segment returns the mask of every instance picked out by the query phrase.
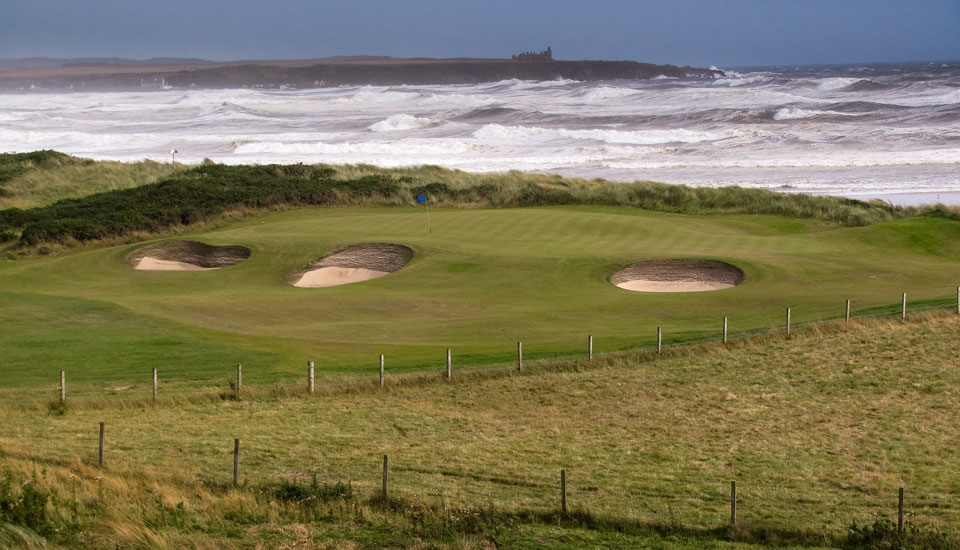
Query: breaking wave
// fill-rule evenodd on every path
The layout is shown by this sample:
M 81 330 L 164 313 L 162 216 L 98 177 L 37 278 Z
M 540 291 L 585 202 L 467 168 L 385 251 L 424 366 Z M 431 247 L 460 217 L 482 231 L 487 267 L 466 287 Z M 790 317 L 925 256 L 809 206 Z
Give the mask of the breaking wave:
M 778 121 L 786 120 L 807 119 L 816 117 L 833 115 L 836 116 L 857 116 L 853 114 L 834 111 L 827 111 L 811 109 L 806 109 L 794 107 L 787 107 L 777 111 L 772 118 Z
M 738 184 L 776 188 L 788 181 L 794 190 L 821 192 L 855 189 L 960 189 L 955 173 L 960 169 L 960 66 L 918 65 L 741 70 L 716 79 L 663 79 L 597 82 L 509 80 L 473 85 L 319 87 L 302 90 L 233 89 L 89 93 L 0 94 L 0 152 L 52 149 L 95 159 L 169 161 L 168 149 L 179 149 L 177 160 L 196 163 L 207 157 L 223 163 L 319 162 L 370 163 L 391 166 L 433 164 L 475 171 L 530 170 L 625 180 L 646 179 L 701 185 Z
M 613 144 L 627 144 L 646 145 L 672 143 L 696 143 L 721 140 L 744 135 L 742 131 L 732 129 L 712 132 L 681 129 L 647 130 L 630 131 L 595 129 L 574 130 L 561 128 L 553 129 L 536 127 L 506 126 L 496 124 L 488 124 L 475 131 L 473 137 L 492 140 L 550 140 L 563 139 L 600 141 Z
M 406 114 L 397 114 L 391 116 L 386 119 L 379 122 L 375 123 L 368 128 L 375 132 L 387 132 L 405 130 L 411 130 L 432 124 L 432 120 L 428 118 L 421 118 Z
M 825 91 L 834 91 L 848 88 L 864 80 L 860 78 L 840 77 L 834 77 L 832 78 L 827 78 L 819 81 L 816 86 L 818 90 Z

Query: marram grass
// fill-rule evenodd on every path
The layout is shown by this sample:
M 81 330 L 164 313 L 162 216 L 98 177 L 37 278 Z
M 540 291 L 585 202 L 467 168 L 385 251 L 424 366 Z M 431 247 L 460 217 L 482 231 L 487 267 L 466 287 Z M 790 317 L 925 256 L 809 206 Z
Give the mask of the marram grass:
M 75 199 L 92 194 L 136 187 L 154 182 L 186 168 L 183 164 L 160 163 L 146 160 L 140 162 L 126 163 L 110 161 L 96 161 L 74 157 L 51 151 L 38 151 L 33 153 L 0 154 L 0 211 L 11 207 L 21 209 L 44 206 L 65 199 Z

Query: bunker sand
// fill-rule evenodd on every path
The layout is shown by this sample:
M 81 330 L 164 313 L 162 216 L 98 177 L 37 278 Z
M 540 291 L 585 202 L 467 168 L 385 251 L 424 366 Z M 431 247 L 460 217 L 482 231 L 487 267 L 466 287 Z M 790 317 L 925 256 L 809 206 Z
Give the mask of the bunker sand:
M 195 241 L 167 241 L 138 249 L 128 256 L 128 261 L 138 270 L 173 271 L 204 271 L 218 269 L 239 263 L 248 258 L 251 250 L 241 246 L 214 246 Z
M 291 284 L 296 287 L 309 288 L 329 287 L 375 279 L 389 274 L 400 269 L 412 259 L 413 253 L 407 246 L 385 243 L 365 243 L 347 247 L 315 262 L 305 270 L 294 274 Z
M 141 270 L 168 271 L 203 271 L 219 269 L 214 267 L 203 267 L 189 263 L 169 260 L 164 260 L 151 256 L 144 256 L 134 267 L 134 269 Z
M 616 286 L 627 290 L 643 292 L 696 292 L 727 289 L 740 284 L 745 277 L 739 268 L 724 262 L 713 260 L 687 259 L 646 260 L 645 261 L 634 264 L 614 274 L 610 280 Z

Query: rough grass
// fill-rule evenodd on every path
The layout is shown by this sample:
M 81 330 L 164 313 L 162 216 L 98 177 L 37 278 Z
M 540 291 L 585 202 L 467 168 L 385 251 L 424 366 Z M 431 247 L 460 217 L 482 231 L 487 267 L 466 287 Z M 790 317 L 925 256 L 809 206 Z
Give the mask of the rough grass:
M 151 161 L 128 163 L 108 161 L 96 161 L 74 157 L 51 151 L 39 151 L 31 153 L 11 154 L 0 154 L 0 210 L 11 208 L 25 209 L 45 206 L 64 199 L 74 199 L 93 194 L 141 186 L 188 168 L 180 164 L 159 163 Z
M 480 207 L 493 207 L 562 204 L 583 204 L 629 206 L 648 210 L 690 214 L 773 214 L 801 218 L 818 219 L 847 226 L 863 226 L 921 213 L 922 209 L 896 207 L 882 201 L 866 202 L 839 197 L 781 193 L 733 186 L 717 188 L 694 187 L 648 181 L 614 182 L 602 179 L 565 178 L 557 175 L 528 173 L 517 171 L 502 173 L 473 173 L 433 166 L 387 169 L 365 164 L 344 166 L 343 165 L 317 165 L 335 170 L 338 178 L 355 179 L 372 176 L 391 177 L 409 181 L 416 191 L 432 195 L 441 205 L 450 203 Z M 453 197 L 445 196 L 444 187 L 453 192 Z
M 959 457 L 952 449 L 960 433 L 954 415 L 960 404 L 960 369 L 955 340 L 960 318 L 954 314 L 923 315 L 904 322 L 876 320 L 800 331 L 788 339 L 776 333 L 726 346 L 711 345 L 661 358 L 622 355 L 600 361 L 531 368 L 527 374 L 467 378 L 361 391 L 327 392 L 320 396 L 260 393 L 239 400 L 149 405 L 140 410 L 70 407 L 56 414 L 3 405 L 0 414 L 5 429 L 0 442 L 0 478 L 12 480 L 12 494 L 30 487 L 47 502 L 33 528 L 7 527 L 2 537 L 23 533 L 21 547 L 30 547 L 37 531 L 64 547 L 201 548 L 495 548 L 657 547 L 670 548 L 850 547 L 855 548 L 957 548 Z M 895 520 L 897 487 L 906 487 L 907 534 L 902 538 L 887 527 Z M 739 527 L 727 529 L 729 480 L 738 481 Z M 558 516 L 558 470 L 567 469 L 569 516 Z M 106 470 L 96 469 L 97 422 L 106 422 Z M 241 487 L 230 487 L 234 437 L 241 439 Z M 390 502 L 379 502 L 381 460 L 390 455 Z

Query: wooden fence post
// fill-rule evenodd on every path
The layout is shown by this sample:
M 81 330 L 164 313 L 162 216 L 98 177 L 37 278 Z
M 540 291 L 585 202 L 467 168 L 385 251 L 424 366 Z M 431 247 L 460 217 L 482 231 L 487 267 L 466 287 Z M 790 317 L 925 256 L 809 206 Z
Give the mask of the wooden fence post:
M 236 487 L 239 483 L 239 451 L 240 441 L 237 437 L 235 440 L 234 450 L 233 473 L 233 483 Z
M 379 368 L 380 366 L 379 375 L 379 384 L 381 388 L 384 387 L 385 380 L 384 363 L 384 356 L 382 353 L 379 357 Z
M 730 498 L 731 514 L 730 518 L 731 526 L 735 526 L 737 522 L 737 506 L 736 485 L 736 481 L 731 481 L 731 489 Z
M 851 303 L 849 299 L 847 299 L 846 302 L 845 318 L 845 322 L 849 322 L 850 320 L 850 305 Z
M 901 533 L 903 532 L 904 500 L 904 489 L 899 487 L 898 510 L 898 532 Z
M 99 422 L 99 439 L 98 462 L 99 466 L 102 470 L 104 463 L 104 422 Z
M 522 371 L 523 369 L 522 345 L 522 342 L 518 341 L 517 346 L 517 359 L 518 371 Z
M 242 365 L 238 363 L 237 368 L 237 377 L 236 392 L 238 396 L 242 389 Z
M 659 325 L 657 328 L 657 353 L 659 356 L 662 352 L 662 329 Z
M 589 334 L 588 339 L 588 360 L 592 361 L 593 357 L 593 336 Z
M 308 371 L 308 379 L 307 388 L 309 393 L 314 393 L 315 389 L 315 370 L 314 361 L 307 361 Z
M 788 307 L 786 310 L 786 335 L 789 339 L 790 336 L 791 328 L 791 308 Z
M 566 472 L 563 468 L 560 473 L 561 475 L 561 513 L 564 518 L 567 514 L 567 509 L 566 486 Z
M 449 347 L 446 352 L 446 376 L 447 380 L 452 380 L 452 368 L 451 351 Z
M 154 401 L 156 401 L 158 394 L 158 383 L 157 368 L 152 368 L 152 396 Z
M 388 456 L 384 455 L 383 459 L 382 482 L 382 497 L 383 501 L 387 501 L 388 497 Z
M 64 404 L 66 399 L 65 374 L 65 371 L 60 371 L 60 400 L 61 404 Z
M 960 286 L 958 286 L 957 291 L 957 311 L 959 315 L 960 313 Z
M 724 344 L 726 344 L 728 340 L 728 318 L 724 316 L 723 321 L 723 335 L 722 340 Z
M 906 310 L 907 306 L 906 297 L 906 293 L 905 291 L 902 295 L 902 320 L 905 320 L 906 316 Z

